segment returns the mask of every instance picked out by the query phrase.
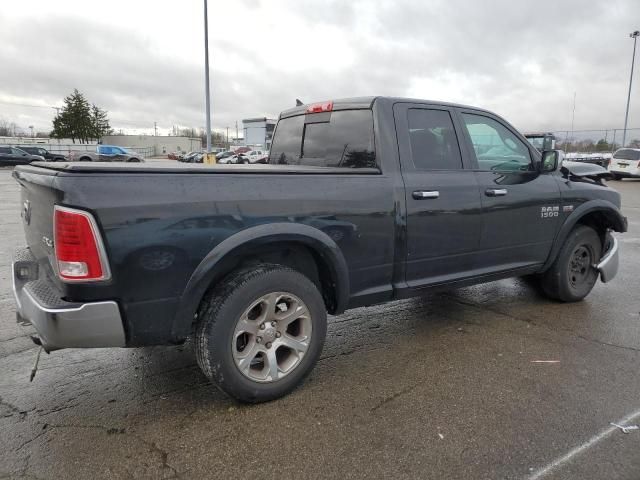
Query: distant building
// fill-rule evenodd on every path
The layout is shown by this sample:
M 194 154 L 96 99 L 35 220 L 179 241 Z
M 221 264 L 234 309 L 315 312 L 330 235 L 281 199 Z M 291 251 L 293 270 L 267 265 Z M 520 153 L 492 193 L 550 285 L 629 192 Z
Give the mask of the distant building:
M 108 135 L 101 139 L 100 143 L 106 145 L 114 145 L 132 149 L 145 157 L 160 156 L 165 156 L 172 152 L 186 152 L 203 150 L 201 138 L 195 137 L 140 135 Z M 83 143 L 77 140 L 75 142 L 71 139 L 63 139 L 24 137 L 0 137 L 0 144 L 9 144 L 17 146 L 28 146 L 36 144 L 41 147 L 46 149 L 53 153 L 60 153 L 66 155 L 72 150 L 93 150 L 98 142 L 94 141 Z
M 269 119 L 265 117 L 242 120 L 243 125 L 244 139 L 245 145 L 262 148 L 269 150 L 271 146 L 271 142 L 274 130 L 277 120 L 273 119 Z

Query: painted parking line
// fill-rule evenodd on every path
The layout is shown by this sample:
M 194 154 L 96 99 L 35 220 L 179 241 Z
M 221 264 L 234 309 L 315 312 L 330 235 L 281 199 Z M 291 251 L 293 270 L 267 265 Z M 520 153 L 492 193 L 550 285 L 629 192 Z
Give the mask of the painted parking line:
M 640 419 L 640 410 L 636 410 L 635 412 L 616 422 L 616 426 L 613 425 L 592 437 L 584 443 L 574 448 L 564 455 L 558 458 L 539 470 L 533 473 L 529 478 L 529 480 L 537 480 L 543 478 L 557 469 L 564 464 L 568 462 L 578 455 L 592 447 L 616 431 L 620 430 L 619 425 L 625 425 L 639 417 Z

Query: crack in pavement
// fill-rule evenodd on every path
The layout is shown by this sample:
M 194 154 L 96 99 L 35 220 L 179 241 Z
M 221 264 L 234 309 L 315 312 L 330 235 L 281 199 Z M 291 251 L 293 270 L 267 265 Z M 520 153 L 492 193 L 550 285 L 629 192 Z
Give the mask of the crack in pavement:
M 25 410 L 21 409 L 11 403 L 5 401 L 1 395 L 0 397 L 0 406 L 3 406 L 8 409 L 11 413 L 10 415 L 6 415 L 3 417 L 8 418 L 12 417 L 16 414 L 20 415 L 20 420 L 24 420 L 29 412 L 33 411 L 35 409 Z
M 374 412 L 391 402 L 402 396 L 406 395 L 416 389 L 420 384 L 416 384 L 405 388 L 384 399 L 370 409 L 370 412 Z
M 27 440 L 14 449 L 14 452 L 18 452 L 27 445 L 28 445 L 35 441 L 39 438 L 43 436 L 48 433 L 47 424 L 44 424 L 44 425 L 41 432 L 36 435 L 28 440 Z
M 88 425 L 66 424 L 48 424 L 49 427 L 48 431 L 58 428 L 59 429 L 71 429 L 75 428 L 84 429 L 96 429 L 104 431 L 108 435 L 112 435 L 116 434 L 127 435 L 141 442 L 148 448 L 151 453 L 154 453 L 160 456 L 162 470 L 168 470 L 172 475 L 164 478 L 174 479 L 178 479 L 182 478 L 180 472 L 168 462 L 169 452 L 161 448 L 156 442 L 147 440 L 140 435 L 127 430 L 122 427 L 110 427 L 102 425 Z M 34 437 L 34 440 L 38 437 Z

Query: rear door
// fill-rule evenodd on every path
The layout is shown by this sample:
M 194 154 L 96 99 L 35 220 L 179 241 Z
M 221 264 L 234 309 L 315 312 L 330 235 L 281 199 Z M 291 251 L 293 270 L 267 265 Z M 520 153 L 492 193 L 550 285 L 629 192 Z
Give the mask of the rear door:
M 104 161 L 109 162 L 114 161 L 115 157 L 115 155 L 114 148 L 110 146 L 99 146 L 98 149 L 98 153 L 99 161 Z
M 407 225 L 406 281 L 411 288 L 446 282 L 473 275 L 476 268 L 482 222 L 480 213 L 481 205 L 476 175 L 465 163 L 465 148 L 459 141 L 461 132 L 456 128 L 451 110 L 447 107 L 405 103 L 399 103 L 394 106 L 394 111 L 403 178 L 406 192 Z
M 472 157 L 481 193 L 483 224 L 480 247 L 483 252 L 479 260 L 488 270 L 503 271 L 542 263 L 546 261 L 558 228 L 561 209 L 559 187 L 553 175 L 549 173 L 540 173 L 536 166 L 540 154 L 509 125 L 501 119 L 488 113 L 469 110 L 459 109 L 460 120 L 464 128 L 464 138 Z

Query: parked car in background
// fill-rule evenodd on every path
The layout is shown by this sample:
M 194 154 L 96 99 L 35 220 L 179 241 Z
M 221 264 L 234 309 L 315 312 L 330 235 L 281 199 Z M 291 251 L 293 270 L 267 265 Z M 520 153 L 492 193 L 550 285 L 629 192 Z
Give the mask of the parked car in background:
M 31 154 L 21 149 L 10 146 L 0 146 L 0 166 L 5 166 L 26 165 L 33 161 L 45 161 L 43 156 Z
M 223 161 L 225 160 L 233 156 L 234 156 L 234 152 L 230 151 L 226 151 L 216 154 L 216 159 L 217 163 L 228 163 L 228 161 Z
M 186 154 L 180 161 L 186 163 L 201 163 L 203 157 L 204 151 L 194 151 Z
M 251 151 L 252 149 L 248 147 L 239 147 L 235 149 L 234 152 L 236 155 L 239 154 L 245 153 Z
M 168 155 L 168 159 L 175 160 L 179 160 L 183 154 L 182 152 L 170 152 Z
M 220 158 L 216 157 L 216 163 L 221 164 L 237 164 L 238 162 L 238 158 L 242 156 L 241 155 L 237 155 L 232 152 L 231 151 L 231 155 L 228 155 Z
M 640 178 L 640 149 L 634 148 L 620 148 L 614 153 L 608 168 L 612 175 L 614 180 L 620 180 L 623 178 Z
M 264 164 L 268 163 L 268 152 L 260 150 L 252 150 L 242 154 L 238 156 L 238 161 L 235 163 L 250 164 L 258 164 L 260 163 Z
M 191 151 L 186 153 L 177 159 L 181 162 L 185 162 L 188 163 L 192 157 L 196 155 L 199 152 L 193 151 Z
M 42 156 L 46 161 L 67 161 L 66 157 L 62 154 L 58 153 L 53 153 L 41 147 L 37 146 L 21 146 L 20 149 L 30 154 Z
M 97 145 L 94 150 L 83 151 L 75 150 L 70 151 L 68 161 L 83 161 L 106 162 L 142 162 L 144 161 L 143 157 L 134 151 L 122 147 L 109 145 Z

